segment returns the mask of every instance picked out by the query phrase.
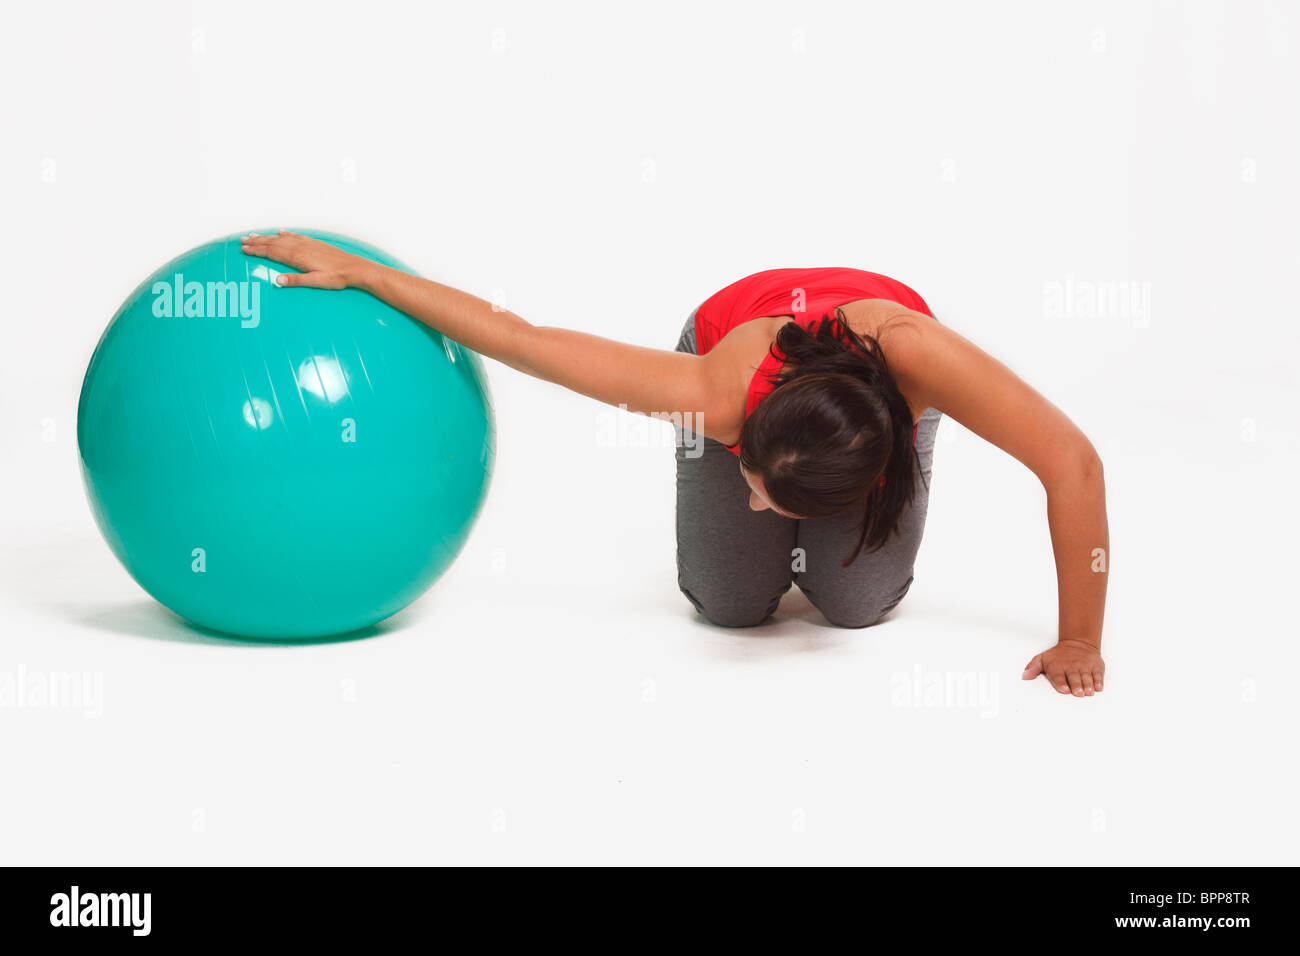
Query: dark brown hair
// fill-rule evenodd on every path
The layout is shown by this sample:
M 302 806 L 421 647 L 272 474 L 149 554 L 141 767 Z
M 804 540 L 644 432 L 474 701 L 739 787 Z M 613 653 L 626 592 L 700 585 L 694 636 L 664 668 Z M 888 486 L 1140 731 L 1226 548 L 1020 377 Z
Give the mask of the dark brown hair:
M 864 513 L 858 544 L 842 563 L 847 567 L 861 553 L 875 551 L 887 541 L 915 490 L 913 424 L 910 409 L 889 369 L 879 344 L 873 336 L 859 336 L 850 328 L 841 308 L 806 329 L 792 321 L 781 328 L 770 351 L 786 367 L 772 378 L 774 390 L 760 402 L 742 425 L 739 456 L 745 469 L 760 476 L 770 501 L 786 512 L 808 518 L 830 517 L 860 506 Z

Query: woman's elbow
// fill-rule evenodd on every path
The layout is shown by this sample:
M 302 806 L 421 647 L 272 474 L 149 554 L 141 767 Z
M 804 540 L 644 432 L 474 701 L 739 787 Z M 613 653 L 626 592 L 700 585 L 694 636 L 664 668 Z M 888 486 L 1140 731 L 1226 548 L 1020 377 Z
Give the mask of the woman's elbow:
M 1104 471 L 1101 457 L 1091 443 L 1085 439 L 1079 445 L 1065 452 L 1052 455 L 1050 461 L 1039 474 L 1040 481 L 1049 493 L 1055 489 L 1074 489 L 1090 486 L 1104 486 Z
M 1104 484 L 1104 469 L 1101 457 L 1093 445 L 1089 442 L 1085 441 L 1079 457 L 1079 467 L 1085 479 L 1091 481 Z

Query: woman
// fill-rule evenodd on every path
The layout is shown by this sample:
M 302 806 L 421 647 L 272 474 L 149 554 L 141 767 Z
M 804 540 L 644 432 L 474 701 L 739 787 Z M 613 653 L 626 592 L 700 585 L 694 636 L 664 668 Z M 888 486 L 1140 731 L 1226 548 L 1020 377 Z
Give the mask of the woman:
M 276 278 L 282 286 L 365 290 L 474 351 L 601 401 L 639 412 L 670 415 L 706 441 L 678 446 L 678 533 L 679 586 L 702 614 L 722 626 L 749 626 L 764 621 L 794 582 L 833 624 L 859 628 L 879 622 L 907 593 L 924 525 L 934 438 L 941 413 L 950 416 L 1031 468 L 1046 489 L 1059 595 L 1058 643 L 1031 659 L 1022 677 L 1044 675 L 1060 693 L 1089 697 L 1103 688 L 1104 664 L 1099 653 L 1109 548 L 1101 461 L 1090 442 L 1067 417 L 996 360 L 936 321 L 920 295 L 888 277 L 853 269 L 781 269 L 750 275 L 706 300 L 688 320 L 674 352 L 636 347 L 573 331 L 535 326 L 472 295 L 354 256 L 324 242 L 282 230 L 277 236 L 245 236 L 242 250 L 300 270 Z

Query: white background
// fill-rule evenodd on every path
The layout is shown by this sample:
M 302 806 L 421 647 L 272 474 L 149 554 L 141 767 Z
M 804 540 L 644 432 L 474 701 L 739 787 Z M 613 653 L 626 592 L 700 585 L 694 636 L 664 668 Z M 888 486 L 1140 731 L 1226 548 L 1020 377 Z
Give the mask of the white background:
M 44 864 L 443 862 L 1295 863 L 1297 326 L 1300 5 L 1291 2 L 927 3 L 222 3 L 6 3 L 0 28 L 3 339 L 0 343 L 0 683 L 0 860 Z M 74 417 L 82 374 L 107 318 L 140 279 L 174 254 L 222 233 L 272 226 L 327 227 L 373 241 L 432 277 L 498 300 L 531 320 L 669 348 L 694 305 L 737 277 L 775 266 L 849 265 L 891 274 L 919 290 L 942 319 L 1012 366 L 1081 424 L 1105 460 L 1113 551 L 1102 696 L 1080 701 L 1017 678 L 1028 658 L 1056 640 L 1055 581 L 1041 486 L 1021 465 L 947 421 L 939 438 L 927 535 L 910 594 L 892 620 L 866 632 L 829 629 L 795 591 L 775 622 L 751 632 L 722 631 L 699 620 L 675 587 L 671 435 L 492 364 L 500 453 L 488 506 L 462 558 L 427 596 L 364 641 L 266 647 L 198 636 L 150 600 L 116 563 L 91 521 L 78 475 Z M 14 683 L 85 673 L 100 690 L 89 705 L 47 707 Z M 1137 289 L 1147 298 L 1117 309 L 1053 307 L 1053 289 Z

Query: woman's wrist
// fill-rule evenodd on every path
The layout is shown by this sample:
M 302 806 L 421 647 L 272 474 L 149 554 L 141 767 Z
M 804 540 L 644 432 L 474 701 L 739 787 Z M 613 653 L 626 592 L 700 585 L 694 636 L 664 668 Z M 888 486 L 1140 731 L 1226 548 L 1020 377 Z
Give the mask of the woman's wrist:
M 375 294 L 376 289 L 383 272 L 387 267 L 372 260 L 357 255 L 345 273 L 345 281 L 348 287 L 357 289 Z
M 1070 637 L 1058 637 L 1058 644 L 1065 644 L 1086 645 L 1099 651 L 1101 642 L 1100 637 L 1090 637 L 1072 636 Z

